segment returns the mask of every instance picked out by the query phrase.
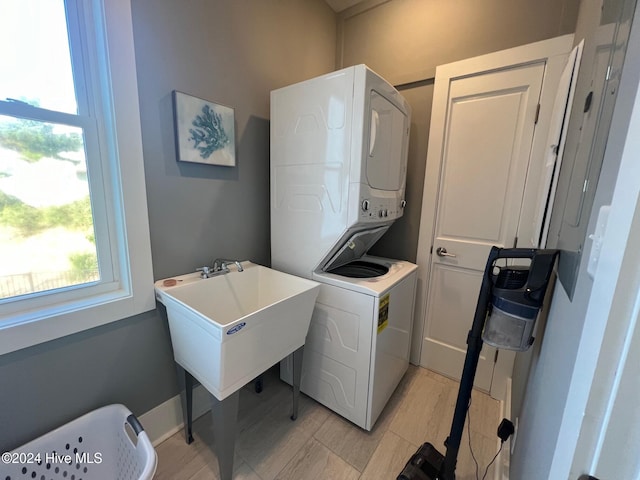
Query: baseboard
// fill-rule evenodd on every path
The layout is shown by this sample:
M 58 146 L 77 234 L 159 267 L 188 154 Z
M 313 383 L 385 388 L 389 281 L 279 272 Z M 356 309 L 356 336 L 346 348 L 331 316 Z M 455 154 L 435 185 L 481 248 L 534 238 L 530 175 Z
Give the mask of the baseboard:
M 184 428 L 181 398 L 179 394 L 140 416 L 139 420 L 143 426 L 153 445 L 156 446 L 177 432 Z M 195 420 L 209 411 L 211 408 L 210 393 L 203 387 L 199 385 L 193 389 L 193 420 Z
M 497 468 L 494 470 L 495 474 L 494 480 L 509 480 L 510 457 L 511 453 L 511 443 L 514 439 L 513 434 L 504 444 L 496 460 Z M 505 393 L 504 400 L 500 402 L 500 406 L 501 418 L 511 419 L 512 387 L 512 380 L 510 376 L 506 381 L 505 388 Z

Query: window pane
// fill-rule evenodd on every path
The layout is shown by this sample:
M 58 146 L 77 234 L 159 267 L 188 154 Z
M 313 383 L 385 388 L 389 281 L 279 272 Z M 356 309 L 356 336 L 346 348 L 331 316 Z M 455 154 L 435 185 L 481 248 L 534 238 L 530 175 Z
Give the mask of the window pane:
M 0 18 L 0 83 L 0 101 L 9 98 L 20 100 L 44 108 L 73 114 L 77 113 L 77 106 L 73 80 L 64 4 L 64 0 L 0 0 L 1 9 Z
M 81 128 L 4 116 L 0 116 L 0 298 L 4 298 L 97 281 L 99 277 L 95 239 L 88 184 L 83 134 Z

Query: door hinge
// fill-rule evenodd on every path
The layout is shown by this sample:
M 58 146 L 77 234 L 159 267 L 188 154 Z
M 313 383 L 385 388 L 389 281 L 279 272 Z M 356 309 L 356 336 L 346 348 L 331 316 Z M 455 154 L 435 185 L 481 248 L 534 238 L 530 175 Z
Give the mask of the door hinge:
M 514 237 L 513 248 L 517 248 L 518 238 L 517 236 Z
M 494 360 L 494 364 L 497 363 L 499 352 L 499 350 L 496 350 L 495 353 Z
M 537 124 L 539 119 L 540 110 L 541 106 L 539 102 L 536 108 L 536 112 L 535 117 L 534 124 Z

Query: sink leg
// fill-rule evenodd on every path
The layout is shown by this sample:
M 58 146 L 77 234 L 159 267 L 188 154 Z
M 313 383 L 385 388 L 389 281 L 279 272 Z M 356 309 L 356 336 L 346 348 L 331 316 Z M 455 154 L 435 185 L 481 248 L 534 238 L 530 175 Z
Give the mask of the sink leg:
M 220 402 L 214 395 L 211 395 L 214 442 L 214 447 L 218 460 L 221 480 L 231 480 L 233 475 L 233 467 L 237 418 L 239 399 L 239 390 L 238 390 Z
M 193 441 L 192 428 L 192 401 L 193 395 L 194 377 L 181 366 L 176 363 L 176 368 L 178 377 L 179 385 L 183 382 L 180 381 L 184 378 L 184 384 L 181 389 L 180 392 L 182 407 L 185 439 L 187 444 L 191 444 Z
M 186 407 L 185 432 L 185 436 L 187 444 L 191 444 L 193 441 L 192 429 L 193 417 L 192 413 L 193 411 L 193 394 L 194 378 L 188 371 L 184 370 L 185 372 L 185 391 Z M 183 414 L 184 416 L 184 409 Z
M 254 388 L 255 392 L 259 394 L 262 392 L 263 388 L 263 375 L 261 374 L 255 379 L 254 384 Z
M 302 365 L 303 357 L 303 353 L 304 345 L 296 350 L 292 353 L 293 359 L 293 370 L 292 374 L 293 392 L 293 412 L 291 416 L 291 420 L 297 420 L 299 401 L 300 388 Z

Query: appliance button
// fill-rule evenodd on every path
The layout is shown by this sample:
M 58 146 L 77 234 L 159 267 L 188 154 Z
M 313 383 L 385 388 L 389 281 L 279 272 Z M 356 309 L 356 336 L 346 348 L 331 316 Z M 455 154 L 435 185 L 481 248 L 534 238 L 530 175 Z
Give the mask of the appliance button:
M 382 210 L 381 209 L 378 213 L 378 214 L 381 219 L 384 215 L 384 211 Z
M 367 211 L 369 210 L 370 202 L 367 200 L 363 200 L 361 206 L 361 207 L 363 211 Z
M 388 215 L 388 211 L 386 208 L 384 211 L 384 217 L 387 217 Z

